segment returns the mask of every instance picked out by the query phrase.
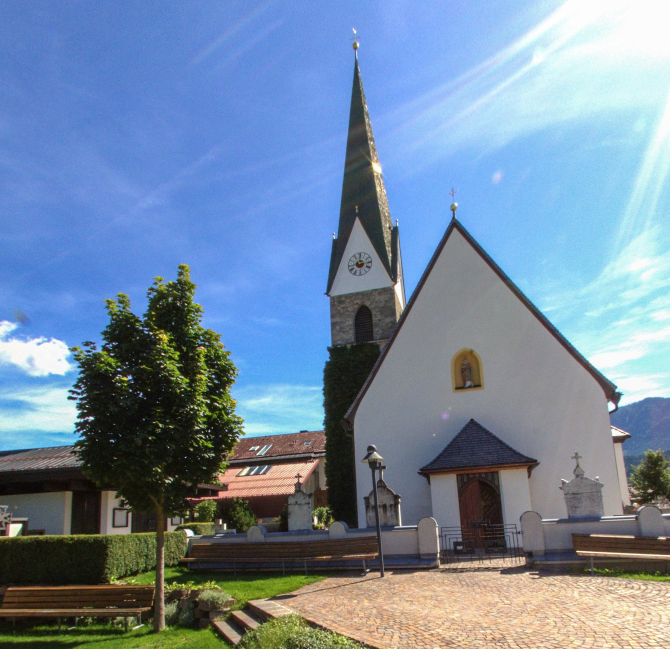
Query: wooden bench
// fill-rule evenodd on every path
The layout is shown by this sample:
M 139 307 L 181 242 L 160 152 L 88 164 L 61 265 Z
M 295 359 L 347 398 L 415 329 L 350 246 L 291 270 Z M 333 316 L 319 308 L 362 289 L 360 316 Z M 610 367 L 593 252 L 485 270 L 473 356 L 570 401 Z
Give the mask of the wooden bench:
M 602 558 L 644 560 L 659 560 L 670 561 L 670 538 L 664 537 L 647 537 L 616 535 L 583 534 L 572 534 L 573 548 L 578 555 L 590 557 L 591 572 L 593 575 L 593 558 Z
M 0 606 L 0 617 L 16 619 L 26 617 L 58 617 L 58 627 L 60 631 L 62 618 L 72 618 L 87 617 L 124 617 L 127 631 L 129 617 L 138 617 L 141 625 L 142 615 L 152 612 L 154 596 L 154 586 L 142 586 L 102 585 L 104 586 L 18 587 L 7 587 L 4 592 Z
M 368 571 L 367 562 L 378 557 L 379 552 L 377 538 L 368 536 L 345 539 L 316 541 L 281 541 L 201 543 L 193 543 L 190 548 L 189 556 L 179 562 L 198 566 L 204 563 L 232 563 L 235 574 L 239 565 L 266 563 L 282 564 L 282 573 L 285 574 L 286 565 L 303 564 L 306 572 L 308 563 L 323 562 L 362 561 L 364 573 Z

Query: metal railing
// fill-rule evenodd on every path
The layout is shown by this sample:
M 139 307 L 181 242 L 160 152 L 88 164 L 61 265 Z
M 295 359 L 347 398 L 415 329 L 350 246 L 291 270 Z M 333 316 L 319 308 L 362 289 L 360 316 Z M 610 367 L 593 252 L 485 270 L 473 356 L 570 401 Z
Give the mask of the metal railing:
M 440 553 L 442 563 L 449 563 L 465 561 L 483 561 L 503 558 L 520 561 L 523 557 L 521 534 L 516 524 L 489 524 L 485 522 L 471 524 L 468 528 L 456 527 L 440 527 Z

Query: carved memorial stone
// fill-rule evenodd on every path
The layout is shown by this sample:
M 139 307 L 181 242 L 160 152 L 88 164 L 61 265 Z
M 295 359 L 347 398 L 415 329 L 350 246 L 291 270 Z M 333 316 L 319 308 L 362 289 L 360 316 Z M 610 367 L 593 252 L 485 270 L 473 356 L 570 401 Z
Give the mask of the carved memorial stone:
M 295 492 L 288 497 L 288 531 L 313 530 L 312 509 L 312 495 L 302 491 L 302 486 L 300 480 L 301 475 L 297 475 L 298 479 L 295 486 Z
M 581 458 L 576 451 L 572 459 L 576 459 L 576 466 L 573 472 L 575 477 L 571 481 L 562 480 L 561 490 L 563 490 L 568 514 L 568 518 L 601 518 L 604 514 L 602 490 L 604 485 L 599 480 L 598 476 L 594 479 L 587 478 L 584 471 L 578 462 Z
M 380 526 L 402 526 L 401 513 L 401 497 L 388 487 L 383 478 L 383 472 L 380 470 L 380 477 L 377 483 L 377 490 L 379 501 L 379 506 Z M 368 496 L 364 498 L 366 514 L 366 523 L 367 527 L 376 527 L 375 514 L 374 490 Z

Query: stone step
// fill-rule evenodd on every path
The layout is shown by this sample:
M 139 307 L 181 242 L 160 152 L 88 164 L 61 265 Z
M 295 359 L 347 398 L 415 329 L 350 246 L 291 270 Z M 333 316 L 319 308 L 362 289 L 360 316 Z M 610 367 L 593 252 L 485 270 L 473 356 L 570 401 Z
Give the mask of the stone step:
M 233 611 L 231 614 L 231 619 L 236 625 L 245 630 L 254 630 L 259 627 L 261 623 L 255 615 L 245 610 L 240 611 Z
M 295 612 L 287 607 L 282 605 L 277 602 L 268 600 L 249 600 L 246 607 L 257 617 L 265 621 L 279 617 L 296 614 Z
M 234 646 L 238 646 L 242 639 L 244 631 L 235 625 L 223 620 L 212 620 L 211 623 L 212 627 L 229 643 Z

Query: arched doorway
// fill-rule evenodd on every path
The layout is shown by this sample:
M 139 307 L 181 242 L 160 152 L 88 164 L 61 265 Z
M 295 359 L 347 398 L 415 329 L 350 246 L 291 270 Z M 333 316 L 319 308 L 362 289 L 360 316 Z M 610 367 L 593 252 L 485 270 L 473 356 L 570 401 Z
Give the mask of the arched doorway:
M 478 548 L 485 547 L 487 538 L 498 534 L 503 524 L 502 504 L 500 494 L 499 474 L 495 472 L 463 474 L 457 475 L 461 529 L 464 542 L 468 542 Z

